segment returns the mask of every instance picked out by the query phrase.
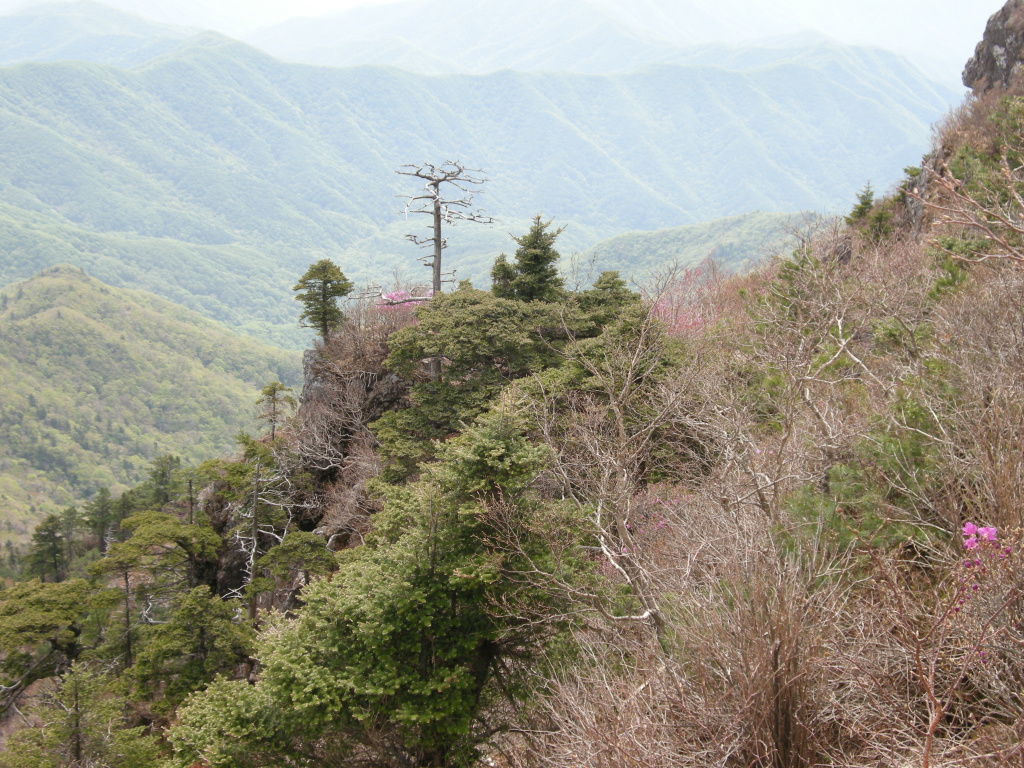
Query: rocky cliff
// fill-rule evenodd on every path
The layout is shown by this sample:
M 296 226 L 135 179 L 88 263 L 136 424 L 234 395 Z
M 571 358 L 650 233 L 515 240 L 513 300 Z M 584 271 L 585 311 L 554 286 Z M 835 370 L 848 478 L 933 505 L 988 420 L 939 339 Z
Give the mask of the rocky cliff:
M 979 93 L 1000 85 L 1006 86 L 1024 61 L 1024 0 L 1008 0 L 1005 6 L 990 18 L 982 40 L 976 48 L 974 56 L 967 63 L 962 76 L 964 85 Z

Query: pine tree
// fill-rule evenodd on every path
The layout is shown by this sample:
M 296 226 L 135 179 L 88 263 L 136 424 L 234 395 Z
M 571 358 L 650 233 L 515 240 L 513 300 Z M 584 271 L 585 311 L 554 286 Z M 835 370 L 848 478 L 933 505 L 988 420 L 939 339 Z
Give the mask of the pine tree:
M 259 408 L 259 416 L 270 428 L 270 439 L 275 440 L 277 426 L 283 421 L 289 408 L 293 408 L 296 404 L 295 398 L 288 393 L 292 392 L 292 388 L 284 386 L 281 382 L 275 381 L 261 388 L 261 394 L 256 403 Z
M 107 488 L 101 488 L 94 497 L 86 506 L 84 512 L 84 521 L 88 527 L 89 532 L 96 537 L 97 545 L 101 553 L 106 553 L 110 533 L 114 523 L 115 515 L 113 500 Z
M 870 213 L 874 206 L 874 191 L 869 181 L 857 195 L 857 202 L 849 215 L 845 218 L 847 225 L 853 225 L 864 220 Z
M 150 493 L 150 503 L 158 509 L 171 502 L 181 490 L 179 472 L 181 468 L 181 458 L 168 453 L 156 458 L 150 462 L 150 471 L 147 483 Z
M 60 582 L 65 578 L 67 565 L 66 548 L 63 531 L 64 526 L 60 516 L 51 513 L 35 529 L 27 559 L 30 572 L 41 577 L 45 581 L 49 576 L 53 582 Z
M 554 302 L 562 295 L 564 282 L 559 275 L 557 265 L 560 255 L 554 248 L 554 243 L 564 228 L 549 231 L 552 221 L 545 222 L 539 214 L 534 220 L 528 233 L 521 237 L 512 237 L 518 245 L 514 264 L 510 264 L 504 254 L 498 257 L 492 270 L 492 291 L 496 297 L 529 302 L 535 301 Z
M 297 293 L 296 299 L 303 304 L 303 310 L 300 316 L 300 325 L 317 329 L 325 343 L 330 332 L 340 324 L 344 317 L 344 313 L 337 305 L 337 300 L 351 293 L 354 285 L 335 264 L 328 259 L 323 259 L 311 265 L 293 288 Z

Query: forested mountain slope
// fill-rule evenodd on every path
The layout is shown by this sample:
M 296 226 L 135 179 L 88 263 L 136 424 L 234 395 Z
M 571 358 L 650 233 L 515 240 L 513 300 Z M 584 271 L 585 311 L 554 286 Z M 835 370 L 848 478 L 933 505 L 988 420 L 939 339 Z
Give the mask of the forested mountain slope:
M 132 66 L 168 53 L 196 31 L 173 26 L 153 23 L 90 0 L 81 0 L 73 3 L 57 2 L 40 4 L 0 18 L 0 63 L 7 64 L 26 61 L 80 60 L 119 66 Z
M 742 273 L 755 268 L 775 254 L 791 249 L 794 244 L 792 233 L 812 226 L 820 218 L 813 214 L 778 214 L 755 212 L 734 217 L 682 227 L 650 231 L 624 233 L 600 242 L 580 254 L 575 261 L 596 273 L 606 270 L 618 269 L 644 283 L 645 278 L 670 265 L 691 266 L 710 258 L 724 271 Z
M 5 394 L 0 410 L 0 512 L 6 532 L 22 539 L 43 514 L 63 505 L 84 501 L 102 487 L 124 488 L 145 479 L 151 459 L 170 452 L 194 463 L 230 450 L 237 432 L 255 428 L 255 402 L 261 387 L 274 380 L 295 384 L 301 370 L 297 355 L 268 347 L 149 294 L 112 288 L 65 264 L 0 291 L 0 384 Z
M 429 297 L 398 293 L 336 306 L 353 287 L 335 264 L 319 261 L 300 278 L 304 309 L 321 334 L 305 357 L 301 407 L 287 415 L 279 389 L 265 390 L 263 430 L 196 471 L 197 495 L 164 471 L 133 492 L 41 521 L 22 559 L 8 557 L 8 572 L 21 580 L 0 591 L 0 711 L 13 731 L 0 754 L 0 768 L 77 768 L 85 763 L 123 768 L 271 768 L 318 765 L 351 768 L 614 768 L 1019 767 L 1024 743 L 1024 250 L 1024 73 L 1004 60 L 1024 61 L 1024 0 L 1011 0 L 987 31 L 973 96 L 938 127 L 935 147 L 886 195 L 864 187 L 845 216 L 799 228 L 790 253 L 743 275 L 679 269 L 635 291 L 613 271 L 582 285 L 567 284 L 558 270 L 559 227 L 537 215 L 493 267 L 488 291 L 467 283 Z
M 418 277 L 417 250 L 401 236 L 423 222 L 404 221 L 397 195 L 418 190 L 393 172 L 401 163 L 454 158 L 486 170 L 491 180 L 480 203 L 500 221 L 496 228 L 464 228 L 451 233 L 450 263 L 463 279 L 486 280 L 489 262 L 538 211 L 569 225 L 562 249 L 570 253 L 620 231 L 680 225 L 751 210 L 832 209 L 845 204 L 868 177 L 880 185 L 917 156 L 944 98 L 920 83 L 871 75 L 873 62 L 845 62 L 835 73 L 795 62 L 742 71 L 708 67 L 663 66 L 631 74 L 596 76 L 503 72 L 481 77 L 425 77 L 383 68 L 326 69 L 286 64 L 217 35 L 205 35 L 167 56 L 131 71 L 81 63 L 25 64 L 0 70 L 0 130 L 3 136 L 0 196 L 6 238 L 14 246 L 0 258 L 0 281 L 24 278 L 57 259 L 81 265 L 108 282 L 145 288 L 235 327 L 294 344 L 287 278 L 318 257 L 331 256 L 355 280 L 379 280 L 397 266 Z M 850 74 L 866 66 L 860 80 Z

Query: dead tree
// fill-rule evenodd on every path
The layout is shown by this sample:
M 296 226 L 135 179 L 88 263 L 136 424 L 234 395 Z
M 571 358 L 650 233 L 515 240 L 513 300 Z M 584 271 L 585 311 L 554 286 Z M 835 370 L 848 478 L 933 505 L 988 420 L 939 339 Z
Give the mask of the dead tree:
M 473 197 L 482 191 L 481 187 L 487 180 L 480 170 L 467 168 L 458 161 L 447 160 L 442 164 L 403 165 L 396 173 L 421 179 L 425 182 L 424 190 L 416 195 L 402 195 L 406 201 L 405 212 L 428 214 L 432 217 L 432 236 L 425 237 L 409 233 L 405 238 L 431 252 L 421 260 L 432 269 L 432 289 L 435 294 L 440 293 L 443 280 L 442 263 L 442 252 L 447 246 L 447 240 L 442 233 L 442 223 L 450 225 L 462 220 L 490 225 L 494 220 L 479 210 L 473 210 Z M 458 191 L 450 195 L 445 192 L 451 186 Z

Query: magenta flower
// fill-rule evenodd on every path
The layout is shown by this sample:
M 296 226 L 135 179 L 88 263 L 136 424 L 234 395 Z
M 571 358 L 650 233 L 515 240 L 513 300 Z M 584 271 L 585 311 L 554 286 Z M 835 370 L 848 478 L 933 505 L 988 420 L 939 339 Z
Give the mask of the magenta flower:
M 995 542 L 997 538 L 997 528 L 993 527 L 983 527 L 978 529 L 978 534 L 982 540 L 990 542 Z
M 964 524 L 962 531 L 965 537 L 971 537 L 978 533 L 978 527 L 972 522 L 968 522 Z
M 977 539 L 972 537 L 964 541 L 964 547 L 969 550 L 973 550 L 978 547 L 979 543 Z

